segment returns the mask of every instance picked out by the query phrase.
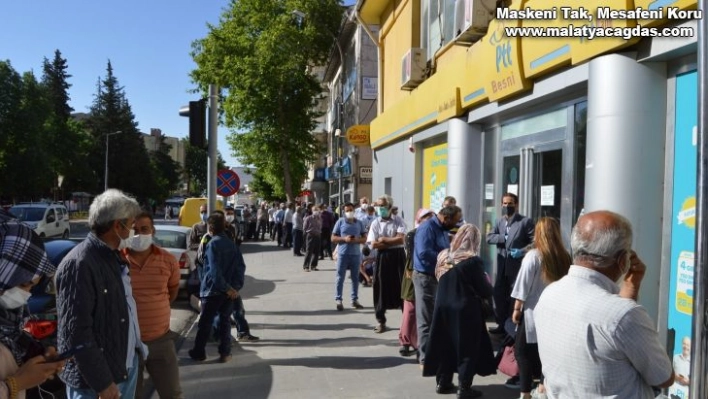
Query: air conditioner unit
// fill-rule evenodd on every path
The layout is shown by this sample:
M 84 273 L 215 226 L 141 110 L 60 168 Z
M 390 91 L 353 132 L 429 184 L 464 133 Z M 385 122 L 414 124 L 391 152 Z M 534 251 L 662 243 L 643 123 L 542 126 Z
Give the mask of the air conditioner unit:
M 402 59 L 401 68 L 402 66 L 401 85 L 401 90 L 412 90 L 424 81 L 424 75 L 425 63 L 424 50 L 420 48 L 411 48 L 406 53 Z
M 486 34 L 490 22 L 494 19 L 496 11 L 496 0 L 456 0 L 455 11 L 454 30 L 457 36 L 455 41 L 459 43 L 473 43 L 477 41 Z

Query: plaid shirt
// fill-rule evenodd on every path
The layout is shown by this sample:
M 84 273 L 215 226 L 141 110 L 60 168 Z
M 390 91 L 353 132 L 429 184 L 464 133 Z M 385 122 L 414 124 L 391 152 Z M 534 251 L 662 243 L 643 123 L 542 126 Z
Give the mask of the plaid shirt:
M 13 215 L 4 210 L 0 209 L 0 290 L 5 290 L 19 285 L 28 283 L 38 277 L 55 274 L 56 267 L 49 262 L 42 240 L 32 229 L 18 221 Z

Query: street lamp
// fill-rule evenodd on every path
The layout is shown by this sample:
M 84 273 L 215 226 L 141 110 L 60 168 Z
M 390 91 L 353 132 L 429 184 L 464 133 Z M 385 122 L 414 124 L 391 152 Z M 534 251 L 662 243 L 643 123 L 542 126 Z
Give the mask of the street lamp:
M 106 133 L 106 141 L 105 162 L 105 167 L 104 186 L 104 190 L 105 192 L 108 188 L 108 164 L 109 142 L 109 137 L 112 135 L 119 134 L 123 132 L 121 131 L 117 131 L 110 133 Z
M 338 204 L 340 217 L 343 209 L 343 203 L 342 205 L 343 197 L 343 169 L 341 152 L 341 148 L 340 139 L 342 138 L 342 134 L 341 129 L 336 129 L 335 134 L 337 154 L 338 176 Z

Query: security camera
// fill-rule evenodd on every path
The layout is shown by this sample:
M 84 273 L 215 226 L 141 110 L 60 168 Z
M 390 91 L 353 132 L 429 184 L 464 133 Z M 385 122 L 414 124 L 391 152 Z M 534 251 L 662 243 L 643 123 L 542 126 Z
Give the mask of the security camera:
M 409 138 L 409 143 L 408 148 L 411 153 L 415 153 L 415 147 L 413 143 L 413 137 Z

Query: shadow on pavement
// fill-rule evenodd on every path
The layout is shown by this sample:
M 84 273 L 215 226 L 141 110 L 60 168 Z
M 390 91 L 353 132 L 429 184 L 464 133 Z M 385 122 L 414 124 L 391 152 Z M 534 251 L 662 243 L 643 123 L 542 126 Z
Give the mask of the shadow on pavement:
M 350 323 L 324 324 L 280 324 L 258 323 L 258 328 L 265 330 L 297 330 L 320 331 L 340 331 L 350 329 L 355 329 L 369 331 L 372 329 L 372 324 Z
M 381 346 L 398 347 L 398 342 L 390 339 L 382 339 L 353 337 L 346 337 L 342 338 L 334 338 L 314 339 L 310 340 L 289 338 L 285 340 L 273 339 L 267 339 L 261 338 L 257 345 L 262 345 L 284 347 L 315 347 L 319 348 L 336 347 L 367 347 L 381 345 Z
M 244 299 L 252 298 L 268 294 L 274 291 L 276 287 L 276 283 L 280 282 L 284 282 L 284 280 L 259 280 L 251 276 L 247 275 L 245 277 L 244 287 L 241 293 L 242 293 Z
M 302 310 L 294 310 L 290 311 L 286 310 L 270 311 L 248 311 L 248 315 L 268 315 L 275 316 L 273 315 L 290 316 L 310 316 L 333 315 L 340 315 L 344 312 L 338 311 L 334 308 L 323 310 L 324 309 Z M 366 312 L 367 308 L 363 310 Z M 357 312 L 361 314 L 361 311 Z M 370 308 L 369 310 L 374 310 Z M 372 323 L 374 322 L 372 319 Z
M 336 356 L 320 356 L 311 358 L 295 358 L 271 359 L 265 360 L 272 366 L 297 366 L 313 368 L 341 369 L 356 370 L 381 369 L 389 368 L 411 363 L 410 359 L 399 357 L 358 357 Z

